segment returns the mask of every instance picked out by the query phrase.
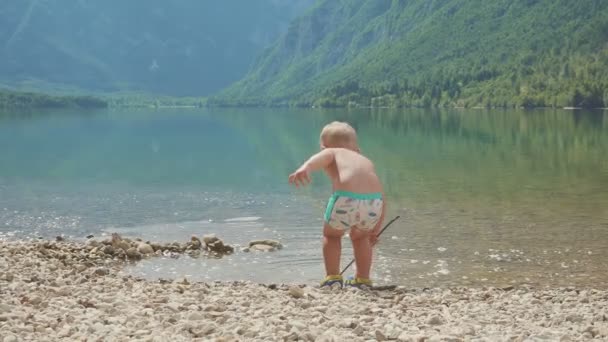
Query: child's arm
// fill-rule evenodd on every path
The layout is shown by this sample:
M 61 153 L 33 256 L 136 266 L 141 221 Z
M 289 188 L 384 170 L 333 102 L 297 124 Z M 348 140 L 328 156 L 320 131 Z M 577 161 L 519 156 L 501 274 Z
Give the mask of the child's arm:
M 334 150 L 332 149 L 325 149 L 320 152 L 314 155 L 307 160 L 302 166 L 289 176 L 289 183 L 293 184 L 297 187 L 306 185 L 311 182 L 310 173 L 323 169 L 330 165 L 334 161 L 335 157 Z

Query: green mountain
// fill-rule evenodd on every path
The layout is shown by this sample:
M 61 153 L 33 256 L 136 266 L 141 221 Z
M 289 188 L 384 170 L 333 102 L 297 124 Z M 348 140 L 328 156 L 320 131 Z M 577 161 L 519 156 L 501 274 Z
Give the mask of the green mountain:
M 286 34 L 260 56 L 245 78 L 214 97 L 209 103 L 219 105 L 388 106 L 414 106 L 561 107 L 565 106 L 608 107 L 608 1 L 600 0 L 319 0 L 315 6 L 292 22 Z
M 83 90 L 90 92 L 145 92 L 178 96 L 204 96 L 227 86 L 245 75 L 255 57 L 285 32 L 291 20 L 312 4 L 314 0 L 175 0 L 13 0 L 0 3 L 0 85 L 17 90 L 31 90 L 47 92 L 71 93 Z

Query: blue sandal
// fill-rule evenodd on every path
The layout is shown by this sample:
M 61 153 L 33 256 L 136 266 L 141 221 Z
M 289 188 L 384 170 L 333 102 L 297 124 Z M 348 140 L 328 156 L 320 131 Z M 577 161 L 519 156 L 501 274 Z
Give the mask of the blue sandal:
M 343 277 L 340 275 L 329 275 L 325 277 L 325 279 L 321 282 L 320 286 L 323 287 L 334 287 L 334 285 L 339 284 L 340 288 L 342 288 L 344 284 Z

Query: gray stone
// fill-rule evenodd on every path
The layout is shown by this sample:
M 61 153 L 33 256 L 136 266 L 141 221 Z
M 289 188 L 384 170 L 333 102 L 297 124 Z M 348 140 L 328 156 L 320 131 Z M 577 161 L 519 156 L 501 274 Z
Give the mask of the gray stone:
M 117 250 L 122 250 L 125 252 L 127 252 L 131 247 L 131 245 L 127 242 L 123 240 L 119 240 L 121 241 L 116 241 L 113 243 L 113 247 Z
M 259 245 L 255 245 L 249 248 L 250 251 L 268 252 L 272 252 L 277 250 L 277 248 L 273 246 L 268 245 L 258 244 Z
M 221 240 L 216 238 L 210 243 L 206 243 L 206 245 L 210 251 L 211 251 L 218 254 L 230 254 L 234 252 L 234 248 L 231 246 L 223 244 L 225 243 Z
M 302 330 L 306 329 L 307 325 L 306 324 L 302 322 L 297 320 L 294 320 L 289 322 L 289 324 L 293 327 L 298 328 L 296 329 Z
M 301 288 L 297 286 L 291 286 L 288 291 L 290 296 L 291 295 L 294 298 L 300 298 L 304 297 L 304 290 Z
M 204 243 L 208 245 L 211 244 L 215 243 L 215 242 L 219 241 L 219 237 L 218 239 L 215 234 L 206 234 L 208 235 L 204 235 L 203 238 Z
M 0 313 L 8 313 L 12 311 L 14 309 L 13 306 L 6 304 L 2 303 L 1 305 L 0 303 Z
M 191 239 L 192 248 L 195 249 L 201 249 L 202 247 L 202 243 L 200 239 L 194 236 L 192 236 Z
M 142 257 L 141 253 L 135 248 L 134 247 L 130 247 L 126 252 L 127 257 L 132 260 L 140 260 Z
M 439 316 L 432 316 L 432 317 L 428 319 L 427 324 L 432 325 L 440 325 L 444 324 L 444 320 Z
M 9 335 L 4 337 L 3 342 L 17 342 L 18 340 L 16 336 L 12 335 Z
M 102 250 L 103 253 L 109 255 L 113 255 L 115 254 L 115 250 L 112 245 L 107 245 L 103 247 Z
M 188 319 L 192 321 L 197 321 L 205 319 L 203 318 L 205 317 L 201 314 L 197 312 L 192 312 L 188 317 Z
M 387 338 L 384 333 L 379 330 L 376 330 L 375 332 L 375 336 L 377 341 L 383 341 L 387 340 Z
M 250 248 L 257 245 L 262 245 L 271 246 L 277 249 L 281 249 L 284 247 L 283 246 L 279 241 L 275 240 L 263 239 L 265 240 L 254 240 L 249 242 L 249 246 Z
M 583 316 L 582 316 L 578 314 L 569 314 L 566 318 L 565 317 L 566 321 L 574 323 L 579 323 L 583 321 Z
M 102 267 L 95 269 L 94 274 L 100 276 L 104 276 L 109 275 L 110 271 L 106 268 Z
M 353 330 L 353 333 L 358 336 L 360 336 L 364 334 L 365 330 L 361 325 L 357 325 Z
M 414 336 L 410 335 L 410 333 L 408 332 L 403 332 L 398 336 L 397 340 L 401 342 L 414 342 L 416 341 Z
M 29 299 L 29 303 L 33 305 L 37 305 L 41 303 L 43 299 L 38 296 L 34 296 L 30 298 Z
M 153 247 L 148 244 L 144 243 L 140 243 L 138 246 L 137 251 L 142 254 L 146 255 L 147 254 L 153 254 L 154 252 Z

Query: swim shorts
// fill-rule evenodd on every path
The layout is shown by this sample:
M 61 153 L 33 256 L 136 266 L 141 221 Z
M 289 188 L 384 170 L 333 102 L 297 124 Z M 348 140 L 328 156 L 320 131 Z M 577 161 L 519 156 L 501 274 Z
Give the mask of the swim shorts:
M 365 193 L 365 194 L 340 191 L 336 191 L 329 199 L 324 218 L 326 223 L 335 229 L 346 230 L 356 226 L 360 230 L 372 230 L 380 220 L 383 206 L 383 198 L 381 193 Z

